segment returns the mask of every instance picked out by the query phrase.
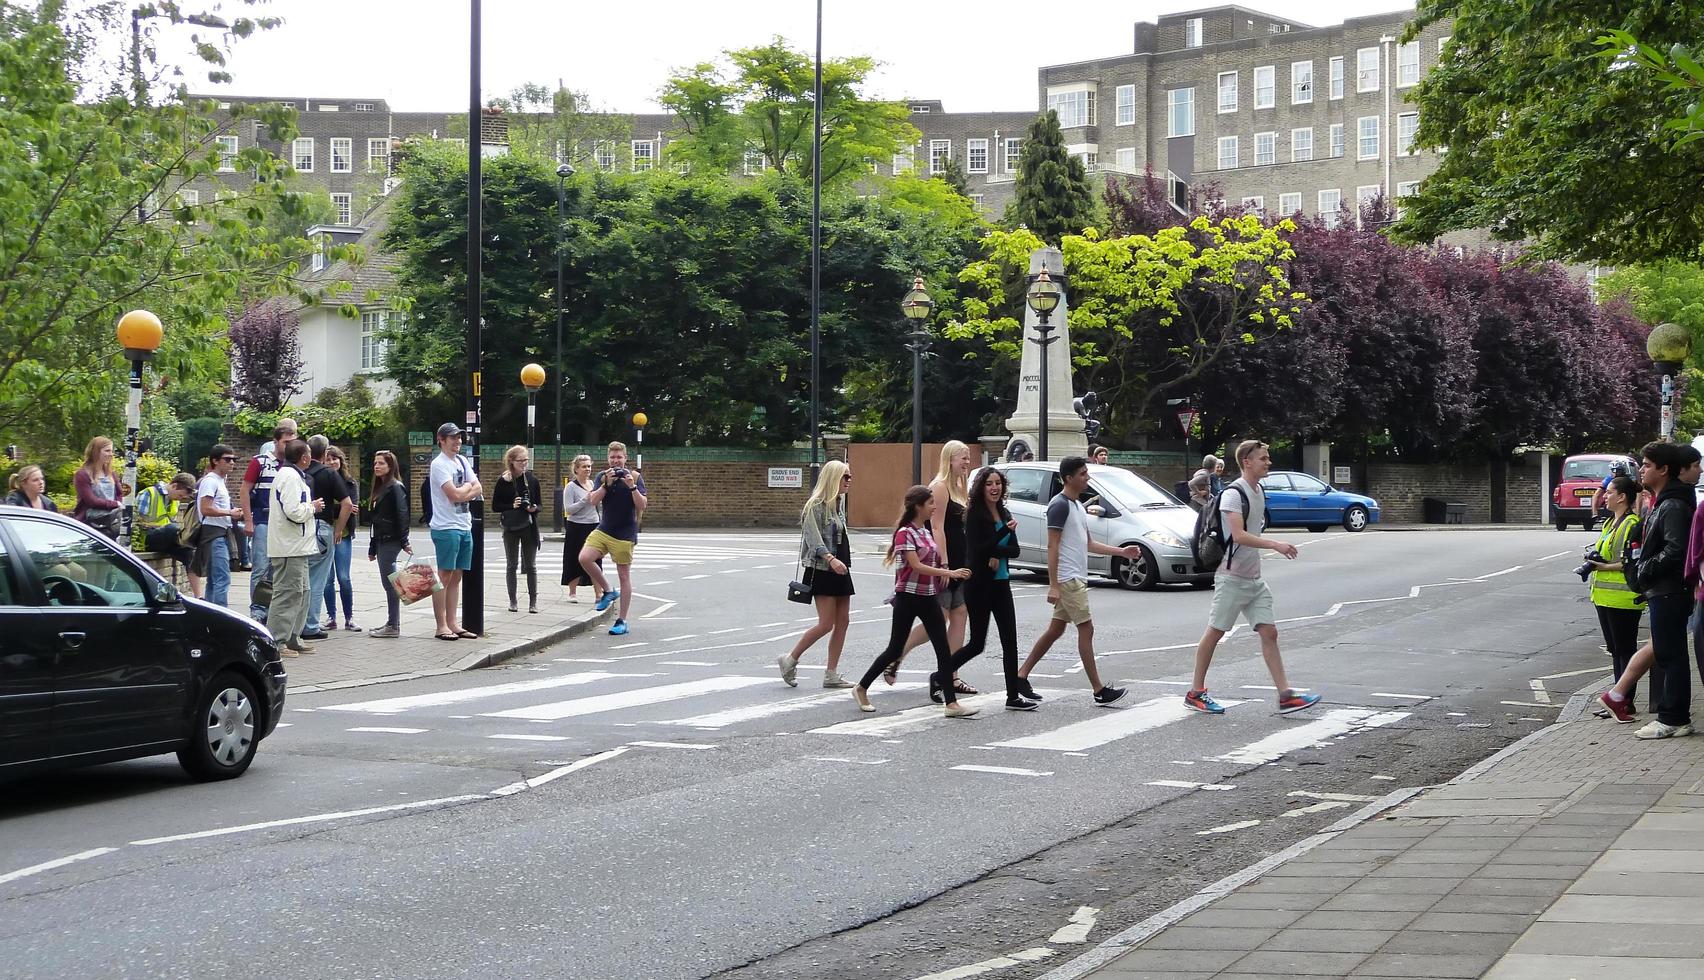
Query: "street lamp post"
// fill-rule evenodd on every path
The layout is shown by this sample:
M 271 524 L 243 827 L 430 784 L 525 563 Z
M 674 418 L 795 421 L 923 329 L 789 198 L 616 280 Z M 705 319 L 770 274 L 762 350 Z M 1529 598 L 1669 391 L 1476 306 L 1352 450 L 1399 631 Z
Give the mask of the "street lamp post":
M 467 403 L 464 446 L 473 478 L 478 479 L 480 467 L 482 376 L 482 243 L 482 131 L 481 98 L 482 0 L 470 0 L 470 38 L 467 242 L 466 311 Z M 473 634 L 484 635 L 484 499 L 478 496 L 469 502 L 473 545 L 471 567 L 464 575 L 462 601 L 463 626 Z
M 1034 279 L 1026 295 L 1027 304 L 1038 316 L 1040 380 L 1039 445 L 1039 459 L 1045 461 L 1049 458 L 1048 447 L 1048 432 L 1050 424 L 1048 349 L 1053 340 L 1050 318 L 1060 301 L 1060 289 L 1044 266 Z
M 163 339 L 163 327 L 158 317 L 146 310 L 134 310 L 123 315 L 116 326 L 116 336 L 130 364 L 124 475 L 125 492 L 119 541 L 129 547 L 136 494 L 136 474 L 143 388 L 143 368 L 145 363 L 153 358 Z
M 930 346 L 932 338 L 927 326 L 927 321 L 932 312 L 934 303 L 925 290 L 921 276 L 914 278 L 912 289 L 902 299 L 901 310 L 912 328 L 908 334 L 912 342 L 906 345 L 913 354 L 912 470 L 913 484 L 920 484 L 922 473 L 922 359 Z
M 1685 328 L 1673 323 L 1662 323 L 1653 328 L 1647 338 L 1647 353 L 1661 376 L 1660 429 L 1659 438 L 1665 441 L 1672 441 L 1678 407 L 1674 381 L 1691 351 L 1691 335 Z
M 643 412 L 637 412 L 632 417 L 632 423 L 635 427 L 636 439 L 635 469 L 643 471 L 642 454 L 642 445 L 644 428 L 648 425 L 648 416 Z
M 527 444 L 530 452 L 535 442 L 536 408 L 536 393 L 545 382 L 545 371 L 541 365 L 534 363 L 528 363 L 521 369 L 520 379 L 527 393 L 527 425 L 528 433 Z
M 556 172 L 559 179 L 557 191 L 558 217 L 556 243 L 556 326 L 555 391 L 553 417 L 555 429 L 555 471 L 559 495 L 564 492 L 566 482 L 563 478 L 562 455 L 563 432 L 562 419 L 563 358 L 564 292 L 564 245 L 566 216 L 565 201 L 565 181 L 574 174 L 574 168 L 564 161 L 557 168 Z M 562 516 L 559 522 L 565 531 L 566 517 Z

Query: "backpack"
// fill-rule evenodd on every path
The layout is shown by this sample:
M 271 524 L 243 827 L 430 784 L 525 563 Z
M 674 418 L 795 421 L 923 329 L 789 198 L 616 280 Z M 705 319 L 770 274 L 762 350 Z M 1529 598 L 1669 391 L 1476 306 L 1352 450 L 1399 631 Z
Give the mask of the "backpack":
M 1229 555 L 1232 545 L 1221 518 L 1219 508 L 1223 495 L 1233 488 L 1229 486 L 1213 496 L 1198 514 L 1191 540 L 1191 549 L 1198 572 L 1216 571 Z M 1248 495 L 1239 490 L 1239 495 L 1242 499 L 1242 512 L 1246 529 L 1251 506 Z
M 422 480 L 419 489 L 421 507 L 422 523 L 429 525 L 432 518 L 433 509 L 432 504 L 430 467 Z
M 202 516 L 200 512 L 199 497 L 196 497 L 185 509 L 182 523 L 178 533 L 178 542 L 180 546 L 192 548 L 198 546 L 198 538 L 202 525 Z

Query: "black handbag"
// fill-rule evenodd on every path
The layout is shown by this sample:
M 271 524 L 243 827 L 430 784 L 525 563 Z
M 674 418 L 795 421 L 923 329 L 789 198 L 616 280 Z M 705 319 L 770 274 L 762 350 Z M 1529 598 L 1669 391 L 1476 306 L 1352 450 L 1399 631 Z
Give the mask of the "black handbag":
M 788 582 L 786 597 L 788 601 L 809 605 L 812 601 L 812 573 L 814 569 L 804 568 L 801 559 L 800 565 L 802 572 L 801 579 Z

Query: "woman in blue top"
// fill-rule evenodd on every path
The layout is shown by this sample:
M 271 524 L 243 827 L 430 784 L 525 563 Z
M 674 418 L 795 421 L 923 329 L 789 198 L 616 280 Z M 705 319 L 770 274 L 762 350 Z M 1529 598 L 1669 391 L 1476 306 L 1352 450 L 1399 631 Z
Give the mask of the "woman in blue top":
M 1020 694 L 1024 686 L 1017 677 L 1018 657 L 1014 603 L 1009 578 L 1008 560 L 1020 554 L 1015 524 L 1005 504 L 1007 484 L 1002 472 L 987 466 L 979 472 L 971 488 L 966 523 L 966 536 L 971 577 L 966 584 L 965 598 L 969 616 L 970 639 L 954 656 L 952 664 L 954 672 L 984 650 L 991 613 L 998 627 L 1001 640 L 1008 710 L 1032 711 L 1038 705 Z

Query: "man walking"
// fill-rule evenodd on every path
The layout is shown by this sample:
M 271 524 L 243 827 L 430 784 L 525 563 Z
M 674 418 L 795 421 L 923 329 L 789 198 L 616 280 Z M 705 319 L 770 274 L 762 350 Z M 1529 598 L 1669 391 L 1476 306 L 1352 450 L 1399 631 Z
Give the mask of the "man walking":
M 429 527 L 436 554 L 437 565 L 444 588 L 433 595 L 437 639 L 477 638 L 477 634 L 462 628 L 459 621 L 459 605 L 463 575 L 472 568 L 473 540 L 470 502 L 483 494 L 482 486 L 461 454 L 463 431 L 453 423 L 446 422 L 437 429 L 436 437 L 441 452 L 431 463 L 428 477 L 431 512 Z
M 1184 697 L 1187 708 L 1218 715 L 1226 710 L 1207 694 L 1206 676 L 1216 646 L 1242 614 L 1259 635 L 1263 658 L 1278 693 L 1278 711 L 1285 714 L 1307 709 L 1319 701 L 1319 695 L 1290 689 L 1281 660 L 1271 592 L 1260 572 L 1260 550 L 1273 550 L 1291 560 L 1299 555 L 1295 545 L 1260 536 L 1266 528 L 1266 506 L 1259 482 L 1272 468 L 1269 447 L 1257 440 L 1244 440 L 1235 452 L 1241 475 L 1220 495 L 1219 514 L 1226 542 L 1226 557 L 1215 575 L 1213 599 L 1207 628 L 1197 648 L 1193 684 Z
M 1088 599 L 1088 554 L 1094 553 L 1134 560 L 1140 557 L 1140 545 L 1117 548 L 1092 540 L 1082 500 L 1090 481 L 1087 459 L 1072 455 L 1058 464 L 1064 487 L 1049 503 L 1046 514 L 1048 541 L 1048 603 L 1053 606 L 1052 618 L 1017 674 L 1021 693 L 1026 700 L 1041 700 L 1027 679 L 1030 673 L 1063 634 L 1068 623 L 1076 626 L 1079 655 L 1096 704 L 1106 706 L 1125 696 L 1126 689 L 1102 685 L 1093 649 L 1094 630 Z
M 318 602 L 310 602 L 309 565 L 317 551 L 316 515 L 323 509 L 324 500 L 310 498 L 310 490 L 301 469 L 308 464 L 309 446 L 299 438 L 275 443 L 276 461 L 268 496 L 269 523 L 276 522 L 265 538 L 268 551 L 267 560 L 272 570 L 273 589 L 267 624 L 270 634 L 283 657 L 315 652 L 314 645 L 303 641 L 302 634 L 309 608 Z
M 1643 447 L 1640 482 L 1656 498 L 1652 511 L 1644 524 L 1642 541 L 1635 558 L 1637 586 L 1646 598 L 1655 664 L 1652 675 L 1657 718 L 1634 733 L 1639 739 L 1662 739 L 1693 734 L 1690 722 L 1691 672 L 1687 651 L 1686 626 L 1693 602 L 1685 581 L 1685 559 L 1695 503 L 1695 490 L 1681 479 L 1682 472 L 1692 464 L 1686 447 L 1658 440 Z
M 631 599 L 630 569 L 641 517 L 647 504 L 645 485 L 638 471 L 627 469 L 626 445 L 618 441 L 609 443 L 607 454 L 607 468 L 593 478 L 594 490 L 587 496 L 587 502 L 602 509 L 602 515 L 596 529 L 589 534 L 578 558 L 600 593 L 595 608 L 601 612 L 619 599 L 618 617 L 609 630 L 609 635 L 625 635 L 628 631 L 626 619 Z M 619 591 L 610 591 L 600 563 L 606 553 L 617 567 Z
M 323 502 L 323 509 L 317 511 L 315 533 L 320 549 L 309 564 L 309 587 L 312 596 L 322 595 L 333 568 L 334 548 L 339 537 L 344 532 L 355 509 L 341 474 L 324 465 L 324 459 L 330 446 L 329 438 L 315 434 L 307 441 L 312 461 L 305 474 L 312 496 Z M 322 628 L 320 604 L 311 602 L 302 636 L 308 640 L 323 640 L 327 635 Z
M 248 506 L 244 530 L 252 537 L 251 556 L 252 561 L 250 614 L 257 622 L 266 623 L 267 608 L 253 602 L 253 587 L 264 578 L 269 559 L 267 543 L 271 483 L 280 465 L 281 449 L 286 443 L 297 438 L 297 423 L 291 419 L 282 417 L 274 428 L 272 441 L 261 447 L 261 451 L 249 460 L 241 486 L 243 497 Z
M 210 468 L 198 483 L 196 494 L 202 527 L 200 547 L 205 549 L 205 567 L 209 570 L 205 600 L 222 607 L 226 606 L 231 572 L 228 537 L 234 518 L 243 519 L 244 509 L 232 507 L 226 480 L 237 459 L 233 449 L 225 444 L 215 444 L 210 451 Z

